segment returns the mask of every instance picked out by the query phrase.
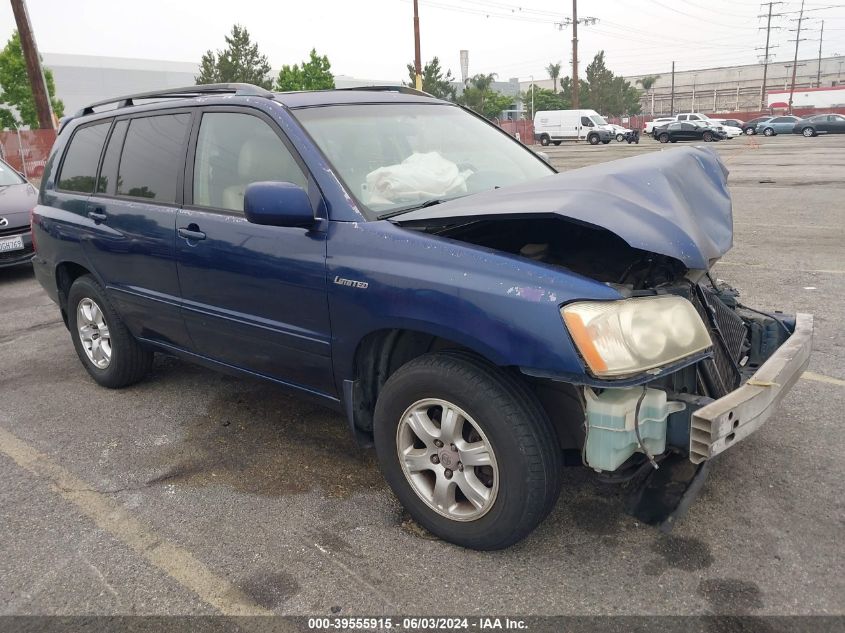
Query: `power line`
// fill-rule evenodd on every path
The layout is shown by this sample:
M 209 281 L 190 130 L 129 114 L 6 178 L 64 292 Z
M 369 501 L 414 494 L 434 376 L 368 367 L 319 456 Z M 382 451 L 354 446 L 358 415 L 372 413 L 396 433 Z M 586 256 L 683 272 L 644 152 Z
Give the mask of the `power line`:
M 801 5 L 796 32 L 794 60 L 793 62 L 791 83 L 790 92 L 788 103 L 788 109 L 790 113 L 792 112 L 793 96 L 794 92 L 797 68 L 798 54 L 799 43 L 801 42 L 800 34 L 803 17 L 804 5 L 804 0 L 802 0 Z

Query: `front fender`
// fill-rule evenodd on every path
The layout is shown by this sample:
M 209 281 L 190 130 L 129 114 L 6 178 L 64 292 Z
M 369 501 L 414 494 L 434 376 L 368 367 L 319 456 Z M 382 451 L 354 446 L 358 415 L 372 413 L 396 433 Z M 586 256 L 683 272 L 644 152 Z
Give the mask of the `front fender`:
M 386 221 L 364 223 L 332 222 L 329 229 L 327 269 L 333 344 L 333 360 L 338 383 L 353 376 L 354 353 L 360 341 L 371 332 L 388 329 L 408 329 L 440 336 L 473 350 L 497 365 L 530 368 L 540 371 L 581 375 L 585 370 L 560 317 L 559 305 L 578 299 L 619 300 L 620 294 L 606 285 L 555 267 L 505 253 L 396 226 Z

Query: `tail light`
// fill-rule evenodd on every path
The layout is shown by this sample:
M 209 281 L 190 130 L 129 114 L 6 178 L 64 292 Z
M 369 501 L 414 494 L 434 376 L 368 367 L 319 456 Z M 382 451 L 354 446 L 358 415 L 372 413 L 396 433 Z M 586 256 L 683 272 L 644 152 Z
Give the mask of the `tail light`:
M 36 218 L 35 207 L 30 210 L 30 230 L 33 252 L 37 250 L 34 227 L 36 222 Z

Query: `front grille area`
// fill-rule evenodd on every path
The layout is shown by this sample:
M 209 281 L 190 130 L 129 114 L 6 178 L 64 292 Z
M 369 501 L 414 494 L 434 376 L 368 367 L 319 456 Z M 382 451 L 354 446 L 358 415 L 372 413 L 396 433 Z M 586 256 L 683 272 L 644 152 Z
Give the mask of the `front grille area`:
M 720 397 L 739 387 L 742 377 L 738 368 L 747 340 L 747 328 L 742 319 L 730 308 L 722 302 L 713 290 L 700 285 L 693 296 L 693 301 L 709 330 L 714 344 L 714 359 L 704 364 L 704 371 L 709 374 L 707 382 L 711 383 L 711 390 L 716 390 L 712 397 Z
M 31 226 L 27 225 L 22 226 L 10 227 L 0 227 L 0 237 L 5 237 L 18 235 L 23 234 L 29 232 Z

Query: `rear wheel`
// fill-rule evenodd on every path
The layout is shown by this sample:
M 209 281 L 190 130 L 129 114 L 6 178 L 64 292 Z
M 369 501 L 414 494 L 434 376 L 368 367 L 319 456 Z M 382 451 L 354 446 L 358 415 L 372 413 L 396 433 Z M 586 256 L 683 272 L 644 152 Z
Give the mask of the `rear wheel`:
M 669 137 L 668 133 L 663 133 L 658 136 L 659 143 L 665 143 L 669 142 Z
M 600 138 L 598 134 L 589 134 L 587 138 L 588 142 L 592 145 L 596 145 L 600 143 Z
M 763 134 L 768 137 L 775 135 L 775 132 L 773 128 L 768 127 L 764 129 Z
M 534 395 L 514 376 L 478 358 L 458 352 L 443 352 L 424 355 L 404 365 L 390 377 L 379 395 L 375 411 L 374 438 L 380 468 L 397 497 L 416 521 L 434 534 L 450 542 L 470 548 L 486 550 L 504 548 L 524 538 L 552 510 L 560 489 L 561 453 L 555 431 Z
M 550 143 L 550 138 L 547 134 L 542 134 L 540 137 L 540 144 L 543 146 L 548 146 Z
M 747 135 L 752 135 L 756 134 L 756 130 L 752 127 L 748 127 L 744 129 L 744 133 Z
M 92 276 L 84 275 L 75 280 L 68 293 L 68 324 L 76 351 L 83 365 L 98 384 L 110 388 L 124 387 L 140 381 L 149 371 L 152 365 L 153 353 L 142 348 L 130 333 L 106 296 L 104 290 Z
M 625 139 L 625 135 L 621 133 L 618 133 L 616 136 L 616 141 L 619 142 L 623 142 Z
M 816 134 L 815 130 L 811 127 L 806 127 L 802 129 L 802 135 L 805 137 L 812 137 L 816 135 Z

